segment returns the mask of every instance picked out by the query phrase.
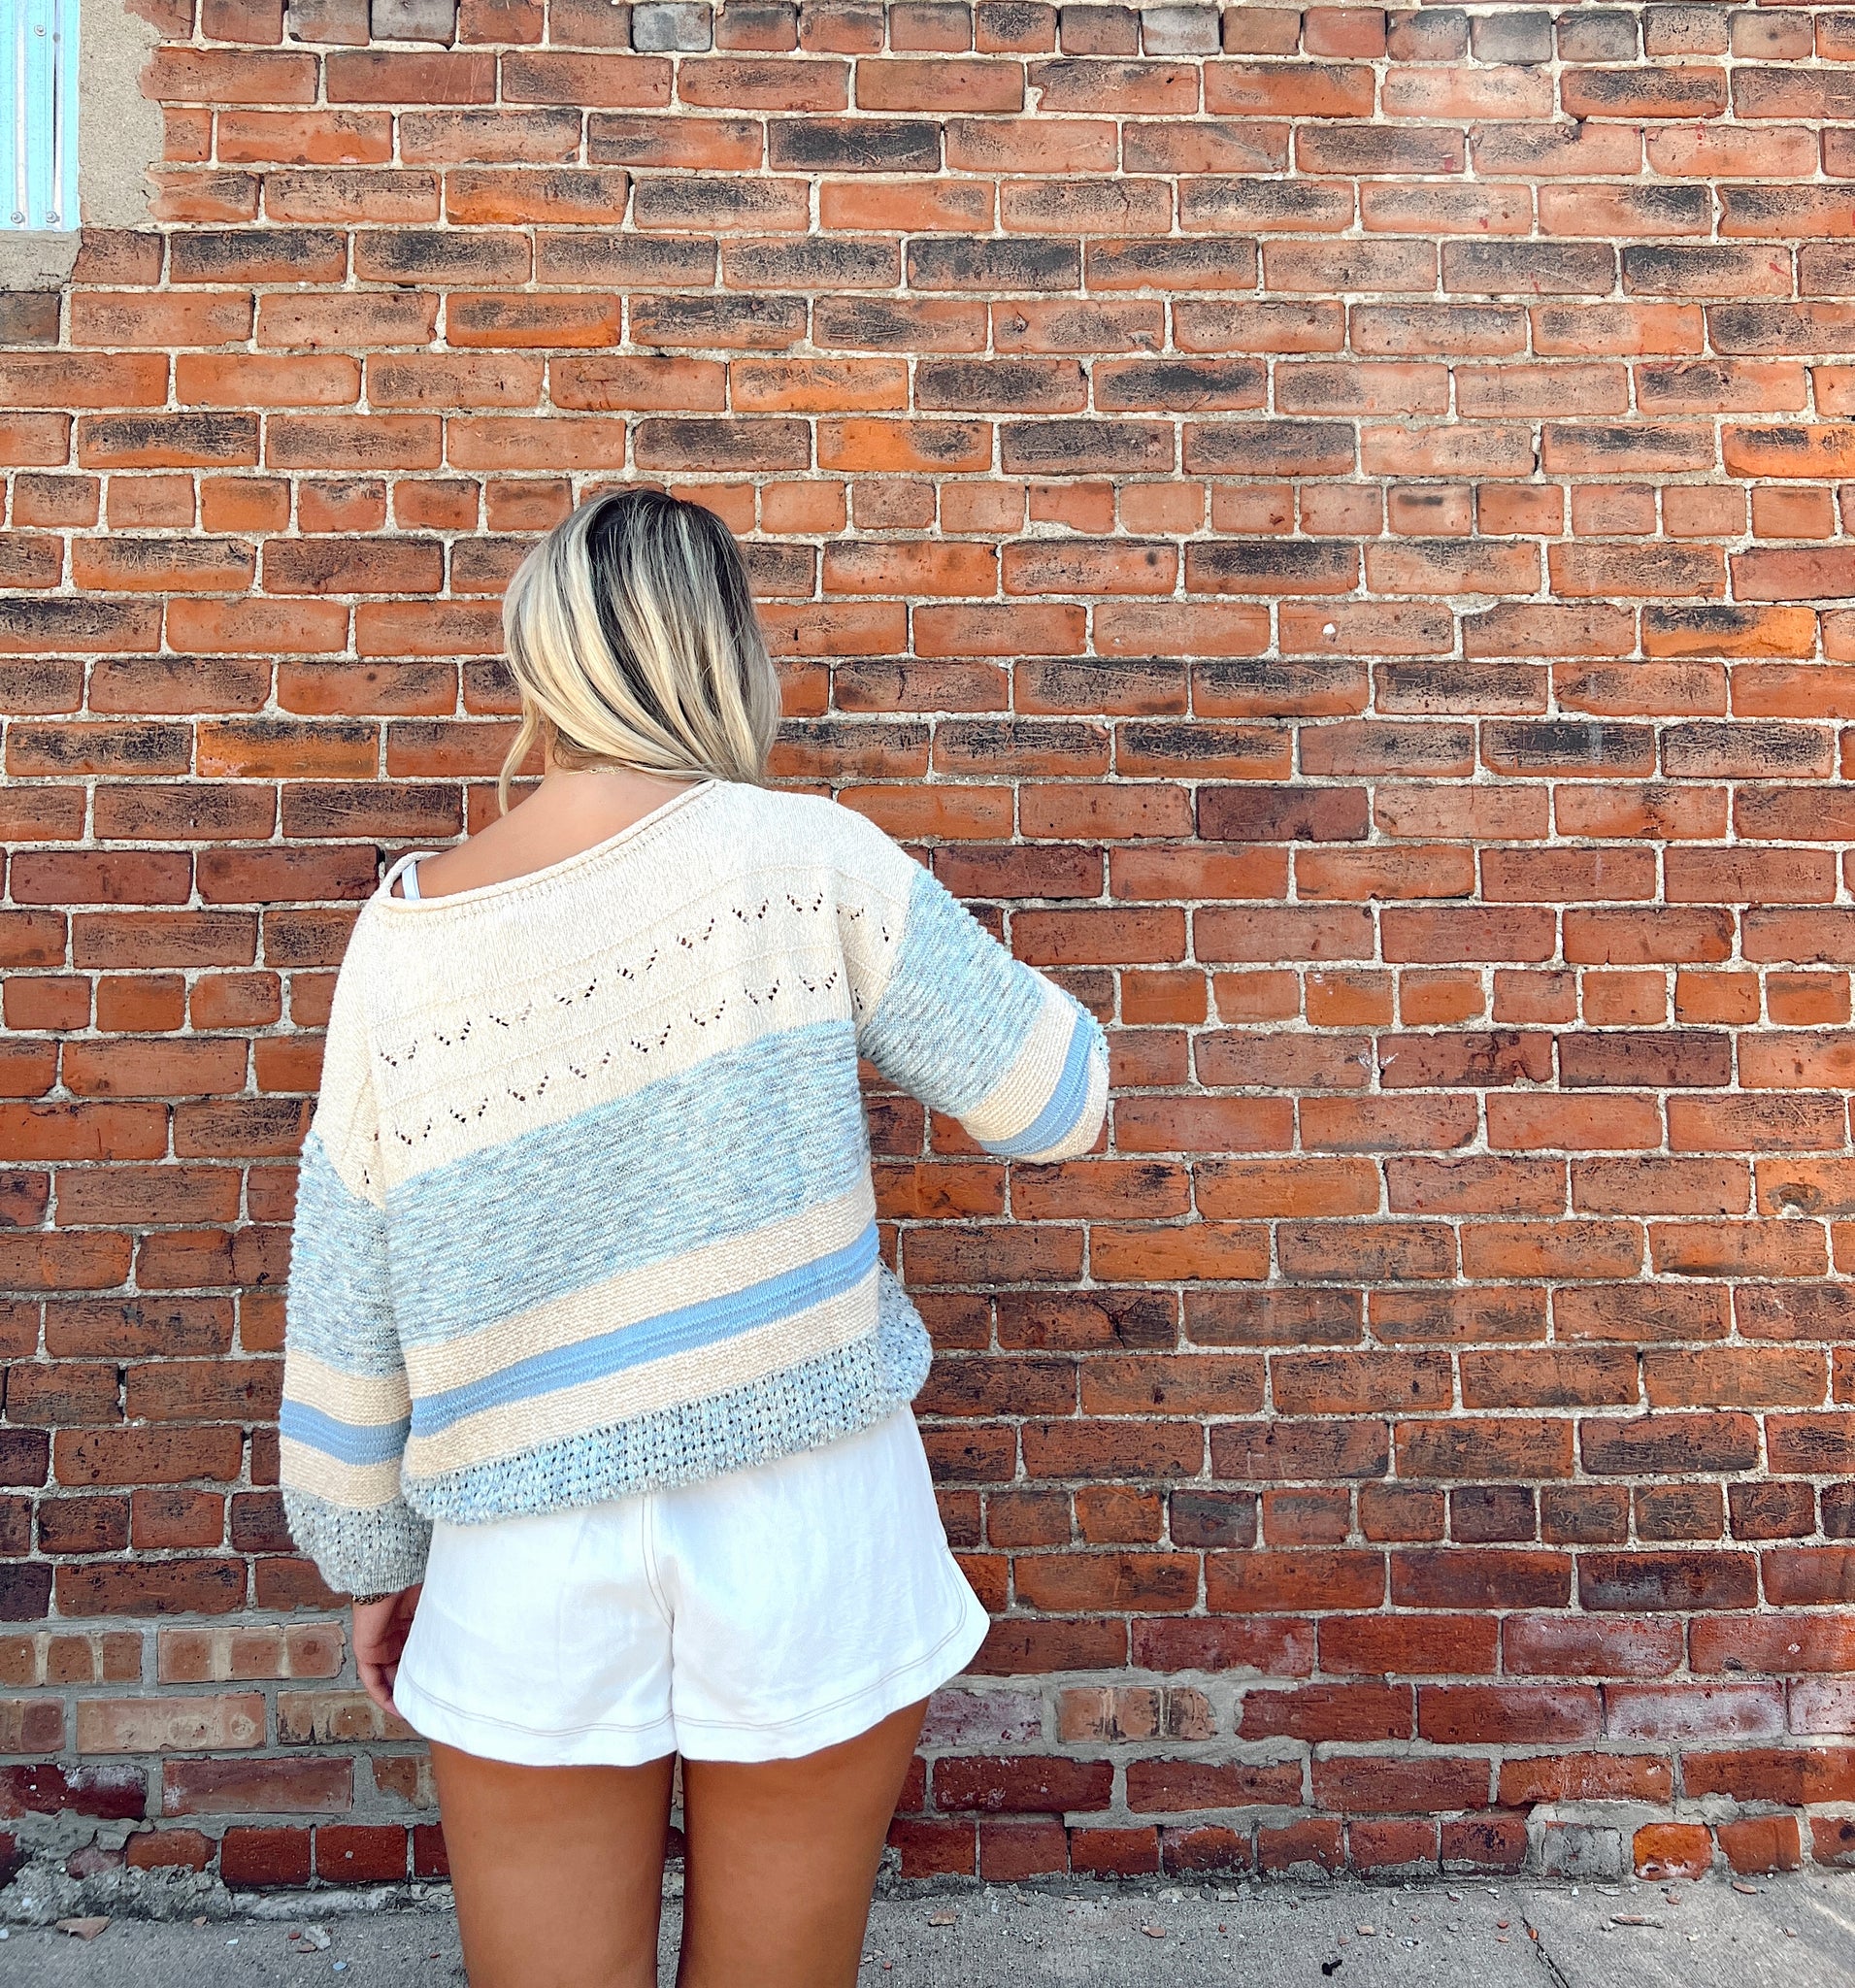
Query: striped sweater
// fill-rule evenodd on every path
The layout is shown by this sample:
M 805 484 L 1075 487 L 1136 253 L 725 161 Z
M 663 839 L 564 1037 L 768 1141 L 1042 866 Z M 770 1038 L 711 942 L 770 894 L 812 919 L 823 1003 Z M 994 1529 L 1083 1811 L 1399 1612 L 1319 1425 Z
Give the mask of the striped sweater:
M 360 911 L 333 990 L 319 1091 L 302 1152 L 285 1312 L 280 1486 L 294 1540 L 337 1590 L 397 1589 L 420 1578 L 433 1521 L 477 1522 L 679 1484 L 818 1444 L 862 1427 L 914 1397 L 928 1373 L 928 1335 L 899 1283 L 880 1262 L 858 1058 L 1003 1155 L 1041 1162 L 1086 1152 L 1106 1115 L 1107 1069 L 1102 1028 L 1066 991 L 1011 955 L 885 832 L 830 800 L 705 779 L 601 843 L 526 875 L 427 899 L 391 896 L 391 872 Z

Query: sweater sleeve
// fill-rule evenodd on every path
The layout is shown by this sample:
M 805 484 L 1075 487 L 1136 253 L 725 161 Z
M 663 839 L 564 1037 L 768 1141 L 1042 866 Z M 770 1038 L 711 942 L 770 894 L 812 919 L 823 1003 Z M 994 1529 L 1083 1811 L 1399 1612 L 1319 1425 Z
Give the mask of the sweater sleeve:
M 894 1084 L 957 1120 L 988 1152 L 1040 1163 L 1078 1156 L 1093 1147 L 1106 1116 L 1109 1067 L 1104 1031 L 1091 1012 L 1048 977 L 1017 959 L 925 868 L 878 827 L 842 809 L 857 825 L 845 837 L 853 857 L 838 909 L 860 1052 Z
M 380 1127 L 369 1040 L 353 945 L 333 991 L 319 1094 L 302 1149 L 285 1302 L 285 1356 L 280 1421 L 280 1486 L 291 1535 L 331 1587 L 349 1593 L 398 1591 L 422 1576 L 431 1527 L 401 1496 L 401 1461 L 410 1427 L 410 1395 L 391 1300 L 385 1218 L 378 1157 Z

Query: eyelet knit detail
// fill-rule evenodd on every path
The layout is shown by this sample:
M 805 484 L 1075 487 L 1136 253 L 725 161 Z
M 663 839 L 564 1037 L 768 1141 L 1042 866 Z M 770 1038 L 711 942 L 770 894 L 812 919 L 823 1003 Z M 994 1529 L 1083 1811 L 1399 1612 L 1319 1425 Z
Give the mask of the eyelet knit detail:
M 713 940 L 720 916 L 711 915 L 698 931 L 679 932 L 653 947 L 641 962 L 616 961 L 573 985 L 527 999 L 520 1007 L 504 1011 L 485 1010 L 483 1022 L 511 1032 L 527 1027 L 539 1017 L 551 1018 L 559 1011 L 592 1000 L 601 988 L 622 983 L 627 990 L 645 986 L 669 947 L 689 954 Z M 467 1045 L 478 1018 L 470 1016 L 452 1034 L 436 1027 L 379 1053 L 389 1068 L 398 1069 L 413 1062 L 423 1045 L 431 1043 L 449 1050 Z M 756 905 L 731 905 L 727 911 L 743 925 L 762 924 L 776 902 L 772 896 L 762 896 Z M 801 915 L 814 915 L 824 910 L 827 896 L 821 890 L 805 899 L 783 892 L 784 903 Z M 891 943 L 885 926 L 881 934 L 883 944 Z
M 716 1028 L 728 1018 L 736 994 L 728 994 L 702 1008 L 685 1008 L 650 1035 L 626 1035 L 617 1049 L 607 1047 L 597 1058 L 579 1061 L 566 1055 L 561 1066 L 565 1073 L 583 1083 L 590 1081 L 624 1053 L 641 1062 L 664 1051 L 677 1038 L 679 1029 L 705 1031 Z M 845 983 L 842 967 L 812 977 L 794 967 L 787 977 L 777 977 L 765 983 L 740 982 L 737 995 L 755 1010 L 773 1010 L 782 989 L 794 982 L 812 998 L 833 993 Z M 382 1060 L 395 1071 L 412 1062 L 421 1042 L 447 1049 L 461 1048 L 469 1036 L 468 1026 L 452 1038 L 437 1032 L 414 1041 L 398 1055 L 383 1054 Z M 504 1097 L 528 1106 L 544 1098 L 555 1073 L 549 1070 L 527 1087 L 504 1086 Z M 427 1141 L 441 1120 L 429 1114 L 420 1125 L 394 1127 L 394 1136 L 402 1146 L 414 1148 Z M 488 1110 L 493 1093 L 465 1108 L 447 1107 L 449 1120 L 466 1126 Z M 517 1017 L 489 1017 L 511 1027 L 527 1022 L 543 1006 L 532 1002 Z

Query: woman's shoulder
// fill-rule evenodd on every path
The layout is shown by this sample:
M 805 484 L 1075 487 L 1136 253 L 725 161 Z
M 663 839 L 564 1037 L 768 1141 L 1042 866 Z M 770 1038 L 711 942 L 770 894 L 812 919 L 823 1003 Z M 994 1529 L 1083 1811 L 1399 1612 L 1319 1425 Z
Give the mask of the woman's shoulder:
M 863 872 L 873 863 L 886 865 L 892 853 L 910 861 L 876 821 L 827 793 L 738 784 L 726 788 L 726 803 L 732 826 L 763 852 L 774 851 L 800 864 Z

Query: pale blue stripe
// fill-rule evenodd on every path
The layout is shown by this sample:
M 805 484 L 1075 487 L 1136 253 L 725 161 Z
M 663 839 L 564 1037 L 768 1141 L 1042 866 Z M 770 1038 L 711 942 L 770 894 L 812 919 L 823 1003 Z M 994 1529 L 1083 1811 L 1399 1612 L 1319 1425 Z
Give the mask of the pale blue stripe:
M 307 1404 L 287 1399 L 281 1404 L 279 1423 L 280 1434 L 349 1465 L 367 1465 L 397 1459 L 402 1455 L 411 1418 L 403 1416 L 391 1424 L 357 1424 L 344 1421 Z
M 746 1236 L 868 1186 L 868 1148 L 851 1022 L 833 1019 L 780 1031 L 551 1124 L 426 1171 L 390 1189 L 394 1309 L 406 1348 L 440 1344 L 537 1306 L 716 1242 Z M 575 1083 L 564 1047 L 554 1081 Z
M 386 1376 L 402 1370 L 390 1294 L 386 1224 L 382 1210 L 348 1188 L 336 1172 L 317 1127 L 313 1122 L 301 1149 L 285 1297 L 286 1345 L 348 1373 Z
M 878 1263 L 878 1232 L 874 1221 L 854 1241 L 824 1256 L 727 1295 L 702 1301 L 619 1327 L 573 1344 L 537 1353 L 468 1383 L 420 1397 L 413 1404 L 413 1434 L 428 1438 L 474 1414 L 616 1374 L 665 1356 L 697 1352 L 744 1333 L 787 1318 L 853 1289 Z
M 978 1142 L 989 1151 L 1007 1157 L 1043 1151 L 1061 1143 L 1077 1126 L 1087 1104 L 1089 1088 L 1090 1053 L 1093 1042 L 1093 1018 L 1077 1005 L 1062 1070 L 1054 1092 L 1035 1121 L 1023 1132 L 1001 1142 Z
M 918 865 L 910 892 L 898 957 L 882 996 L 858 1031 L 864 1052 L 890 1080 L 937 1110 L 958 1117 L 980 1102 L 1009 1074 L 1043 1007 L 1049 982 L 1015 959 L 938 879 Z

